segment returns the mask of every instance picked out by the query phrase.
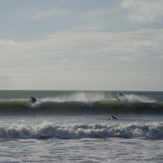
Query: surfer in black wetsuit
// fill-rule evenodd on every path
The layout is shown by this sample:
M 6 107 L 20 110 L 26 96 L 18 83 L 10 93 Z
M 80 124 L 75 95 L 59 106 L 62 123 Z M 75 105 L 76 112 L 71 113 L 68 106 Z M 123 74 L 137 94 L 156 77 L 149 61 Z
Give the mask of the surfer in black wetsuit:
M 31 96 L 31 100 L 30 101 L 31 103 L 35 103 L 37 101 L 36 98 L 35 98 Z
M 117 120 L 117 118 L 113 116 L 112 116 L 107 120 Z
M 124 94 L 120 92 L 118 93 L 118 97 L 123 96 L 124 96 Z

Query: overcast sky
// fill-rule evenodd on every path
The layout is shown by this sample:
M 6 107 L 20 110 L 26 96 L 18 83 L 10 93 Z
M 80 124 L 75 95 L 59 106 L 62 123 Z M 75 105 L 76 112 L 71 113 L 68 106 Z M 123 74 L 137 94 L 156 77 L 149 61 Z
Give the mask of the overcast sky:
M 163 0 L 0 0 L 0 89 L 17 90 L 120 90 L 163 91 Z

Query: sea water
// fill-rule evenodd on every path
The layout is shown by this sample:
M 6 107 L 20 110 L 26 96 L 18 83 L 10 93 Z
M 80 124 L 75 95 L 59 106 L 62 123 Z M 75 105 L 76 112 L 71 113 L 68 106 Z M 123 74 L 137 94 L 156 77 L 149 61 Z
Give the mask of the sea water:
M 110 91 L 1 91 L 0 96 L 0 162 L 4 163 L 14 162 L 12 163 L 31 162 L 63 162 L 70 163 L 74 162 L 78 163 L 89 162 L 95 163 L 108 162 L 132 162 L 141 162 L 161 163 L 163 159 L 163 123 L 162 104 L 163 92 L 124 92 L 126 99 L 121 101 L 118 101 L 111 96 Z M 37 104 L 30 104 L 29 101 L 31 96 L 37 97 Z M 117 120 L 108 120 L 113 114 L 119 119 Z M 112 92 L 116 95 L 117 92 Z

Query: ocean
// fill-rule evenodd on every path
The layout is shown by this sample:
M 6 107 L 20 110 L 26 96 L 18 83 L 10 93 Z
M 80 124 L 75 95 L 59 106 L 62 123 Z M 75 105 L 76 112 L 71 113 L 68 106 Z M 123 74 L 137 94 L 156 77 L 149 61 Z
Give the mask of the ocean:
M 118 96 L 118 91 L 33 91 L 2 91 L 1 89 L 0 94 L 0 163 L 35 163 L 39 162 L 50 163 L 56 163 L 60 162 L 67 163 L 112 163 L 116 162 L 124 163 L 128 162 L 131 163 L 144 162 L 159 163 L 163 162 L 163 92 L 137 91 L 122 91 L 122 96 Z M 35 97 L 37 99 L 36 103 L 29 103 L 31 96 Z M 115 116 L 118 120 L 109 120 L 110 116 Z

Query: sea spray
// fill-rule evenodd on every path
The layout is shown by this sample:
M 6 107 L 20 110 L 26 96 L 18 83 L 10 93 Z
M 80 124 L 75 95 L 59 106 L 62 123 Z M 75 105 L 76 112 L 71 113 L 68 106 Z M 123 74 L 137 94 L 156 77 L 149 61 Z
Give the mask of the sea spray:
M 149 98 L 145 96 L 140 96 L 132 94 L 127 94 L 125 95 L 128 102 L 135 103 L 141 102 L 142 103 L 152 103 L 157 102 L 153 99 Z

